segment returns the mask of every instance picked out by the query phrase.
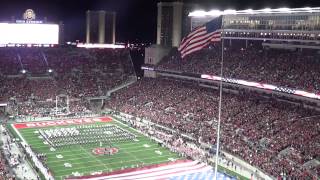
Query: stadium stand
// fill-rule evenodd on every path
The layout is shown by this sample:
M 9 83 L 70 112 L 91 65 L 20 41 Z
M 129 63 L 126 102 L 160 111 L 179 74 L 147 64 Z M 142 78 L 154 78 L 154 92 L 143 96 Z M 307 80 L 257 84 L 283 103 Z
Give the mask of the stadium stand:
M 84 112 L 89 110 L 90 106 L 85 99 L 91 97 L 104 96 L 108 90 L 125 82 L 134 72 L 126 50 L 95 49 L 61 48 L 30 48 L 30 52 L 22 48 L 0 48 L 0 69 L 1 73 L 0 78 L 0 100 L 9 101 L 13 100 L 13 108 L 18 115 L 49 116 L 55 105 L 55 96 L 65 95 L 71 98 L 70 112 Z M 319 112 L 283 102 L 271 97 L 262 96 L 253 92 L 239 92 L 239 94 L 223 94 L 222 135 L 222 149 L 244 160 L 274 177 L 278 177 L 284 173 L 290 177 L 301 179 L 309 179 L 319 174 L 319 165 L 311 166 L 306 165 L 314 160 L 319 161 L 320 153 L 317 142 L 320 142 L 320 135 Z M 161 78 L 153 79 L 144 78 L 128 88 L 117 91 L 110 101 L 105 101 L 105 107 L 146 119 L 163 126 L 171 128 L 195 138 L 197 143 L 202 142 L 216 144 L 216 131 L 215 127 L 218 108 L 219 93 L 211 89 L 200 87 L 196 83 L 171 80 Z M 255 46 L 245 49 L 240 46 L 226 49 L 225 70 L 225 76 L 229 77 L 303 89 L 315 92 L 319 90 L 316 70 L 318 66 L 317 56 L 316 52 L 291 52 L 287 50 L 272 50 L 260 49 Z M 220 49 L 218 45 L 191 55 L 182 61 L 174 50 L 156 68 L 163 70 L 171 70 L 201 74 L 209 74 L 218 75 L 220 66 Z M 186 146 L 181 138 L 175 137 L 163 137 L 169 145 L 178 152 L 182 152 L 185 156 L 198 157 L 202 159 L 203 155 L 196 150 Z M 20 73 L 24 68 L 27 73 Z M 312 73 L 303 73 L 307 70 Z
M 0 100 L 5 102 L 14 99 L 15 103 L 19 104 L 19 114 L 31 113 L 37 114 L 44 109 L 53 108 L 56 96 L 61 95 L 67 96 L 76 104 L 70 104 L 71 111 L 81 111 L 88 108 L 85 105 L 85 98 L 105 96 L 107 91 L 127 81 L 130 76 L 135 75 L 129 53 L 126 49 L 89 49 L 91 50 L 76 48 L 58 48 L 0 48 L 0 81 L 1 85 L 0 90 Z M 24 74 L 21 70 L 25 70 Z
M 225 47 L 224 60 L 224 77 L 229 78 L 241 79 L 250 81 L 270 84 L 283 87 L 287 87 L 295 89 L 304 90 L 315 93 L 319 93 L 320 87 L 319 73 L 318 69 L 320 65 L 318 59 L 319 59 L 319 55 L 316 50 L 308 50 L 298 51 L 262 48 L 261 46 L 252 44 L 247 49 L 243 44 L 234 42 L 234 44 L 230 47 Z M 185 59 L 181 60 L 179 53 L 173 51 L 170 55 L 163 59 L 157 68 L 161 70 L 171 70 L 201 74 L 220 75 L 221 46 L 218 42 L 217 44 L 188 56 Z
M 230 152 L 236 156 L 240 157 L 252 165 L 258 167 L 274 177 L 279 177 L 284 173 L 290 177 L 298 179 L 311 179 L 315 174 L 319 174 L 319 167 L 309 168 L 302 165 L 312 160 L 319 160 L 320 153 L 317 142 L 320 142 L 320 135 L 319 112 L 308 110 L 302 107 L 278 101 L 274 98 L 270 97 L 264 97 L 251 92 L 249 93 L 244 92 L 239 94 L 223 94 L 222 125 L 222 134 L 221 141 L 223 150 Z M 145 78 L 128 88 L 120 90 L 110 101 L 106 103 L 106 107 L 115 110 L 150 120 L 156 123 L 176 130 L 187 134 L 201 142 L 212 144 L 216 144 L 216 130 L 214 126 L 217 122 L 216 118 L 211 119 L 218 116 L 218 104 L 219 96 L 218 92 L 211 89 L 200 87 L 194 83 L 171 80 L 161 78 L 153 79 L 149 79 Z

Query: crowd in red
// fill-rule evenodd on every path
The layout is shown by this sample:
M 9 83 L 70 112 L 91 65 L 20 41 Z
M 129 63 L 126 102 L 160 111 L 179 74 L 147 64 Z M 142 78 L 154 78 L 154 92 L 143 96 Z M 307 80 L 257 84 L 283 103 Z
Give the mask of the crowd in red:
M 5 167 L 7 167 L 5 163 L 6 160 L 5 159 L 2 154 L 2 151 L 0 154 L 0 179 L 5 179 L 7 174 L 8 174 L 8 169 Z
M 20 107 L 20 113 L 37 113 L 38 110 L 46 107 L 50 108 L 54 107 L 56 96 L 65 95 L 72 99 L 78 99 L 82 100 L 89 97 L 105 96 L 108 90 L 124 82 L 128 77 L 134 73 L 128 50 L 124 49 L 91 49 L 69 48 L 0 48 L 0 101 L 7 101 L 14 98 L 18 102 L 33 102 L 26 105 L 22 104 Z M 70 105 L 72 110 L 85 110 L 84 103 L 71 103 Z
M 123 82 L 134 73 L 127 50 L 92 50 L 73 48 L 32 48 L 20 49 L 0 48 L 0 101 L 7 101 L 13 99 L 20 104 L 18 110 L 20 114 L 39 114 L 45 109 L 53 109 L 55 105 L 55 96 L 60 95 L 66 95 L 72 100 L 70 106 L 71 111 L 84 111 L 88 109 L 84 98 L 105 95 L 107 90 Z M 238 95 L 223 93 L 222 114 L 221 148 L 241 158 L 271 175 L 277 177 L 282 174 L 299 179 L 307 179 L 320 174 L 320 165 L 314 167 L 304 166 L 308 162 L 320 158 L 320 132 L 319 113 L 314 110 L 309 110 L 299 106 L 281 102 L 276 99 L 259 95 L 254 93 L 240 92 Z M 189 135 L 201 142 L 216 144 L 216 127 L 218 112 L 219 93 L 214 90 L 200 87 L 195 83 L 159 79 L 144 79 L 125 89 L 119 91 L 106 103 L 106 107 L 147 119 L 159 124 Z M 226 48 L 225 52 L 224 75 L 228 77 L 268 83 L 278 85 L 310 90 L 316 92 L 320 89 L 318 63 L 315 52 L 290 52 L 283 50 L 260 50 L 253 47 L 243 49 L 237 48 Z M 181 62 L 177 53 L 173 53 L 156 68 L 204 74 L 219 75 L 221 49 L 218 45 L 191 55 Z
M 313 173 L 320 175 L 319 168 L 314 169 L 302 166 L 303 164 L 311 160 L 320 158 L 320 150 L 316 142 L 320 142 L 320 132 L 319 113 L 313 110 L 307 110 L 302 107 L 278 101 L 272 98 L 262 97 L 258 95 L 250 93 L 242 93 L 238 95 L 228 94 L 224 93 L 222 107 L 222 129 L 221 144 L 222 149 L 242 158 L 253 165 L 276 177 L 283 173 L 291 177 L 302 179 L 311 178 Z M 132 86 L 117 93 L 106 105 L 109 108 L 151 120 L 151 121 L 187 134 L 203 142 L 211 144 L 216 144 L 216 126 L 218 114 L 218 109 L 219 93 L 211 89 L 198 87 L 197 84 L 163 79 L 143 79 Z M 286 156 L 281 156 L 284 152 L 286 152 Z
M 255 45 L 246 47 L 239 44 L 229 47 L 225 46 L 224 57 L 223 77 L 232 78 L 270 84 L 294 89 L 305 90 L 310 92 L 319 93 L 320 89 L 320 71 L 318 70 L 320 66 L 319 55 L 316 50 L 308 50 L 298 51 L 261 48 Z M 201 74 L 206 74 L 220 76 L 221 58 L 221 44 L 216 44 L 208 48 L 192 54 L 182 59 L 177 51 L 173 52 L 162 61 L 158 67 L 160 70 L 171 70 Z

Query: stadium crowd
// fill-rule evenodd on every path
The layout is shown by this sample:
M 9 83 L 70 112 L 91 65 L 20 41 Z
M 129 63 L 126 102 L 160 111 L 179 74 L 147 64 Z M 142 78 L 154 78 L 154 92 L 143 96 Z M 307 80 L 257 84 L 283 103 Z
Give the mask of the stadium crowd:
M 319 58 L 317 51 L 308 50 L 298 51 L 262 48 L 261 45 L 252 45 L 247 48 L 239 42 L 240 43 L 235 43 L 231 46 L 226 45 L 224 53 L 224 77 L 251 81 L 269 84 L 312 92 L 316 93 L 320 93 L 320 74 L 319 70 L 320 65 Z M 220 76 L 221 58 L 221 44 L 215 44 L 210 47 L 189 55 L 183 59 L 180 58 L 180 54 L 176 51 L 171 52 L 171 54 L 163 59 L 160 63 L 157 68 L 163 70 L 171 70 L 201 74 L 206 74 Z
M 8 101 L 16 106 L 17 114 L 27 114 L 37 116 L 45 111 L 48 116 L 50 110 L 54 109 L 56 96 L 67 97 L 72 99 L 69 109 L 73 112 L 89 110 L 86 97 L 104 96 L 107 90 L 126 81 L 134 72 L 126 50 L 90 50 L 73 48 L 69 49 L 62 48 L 34 49 L 29 50 L 0 48 L 0 101 Z M 305 109 L 301 106 L 293 105 L 253 93 L 240 92 L 236 95 L 223 93 L 221 148 L 243 159 L 249 163 L 276 177 L 284 174 L 299 179 L 308 179 L 315 175 L 320 175 L 320 166 L 308 167 L 303 165 L 313 160 L 320 160 L 320 133 L 319 112 Z M 215 126 L 217 122 L 219 94 L 211 89 L 199 87 L 198 84 L 164 79 L 149 79 L 145 78 L 131 86 L 118 92 L 104 105 L 109 108 L 149 120 L 155 123 L 168 127 L 197 139 L 195 143 L 202 142 L 216 144 L 216 131 Z M 316 92 L 320 89 L 317 68 L 319 62 L 312 52 L 289 52 L 282 50 L 262 50 L 252 47 L 242 49 L 238 48 L 226 48 L 225 53 L 225 76 L 229 77 L 261 82 L 278 85 L 304 89 Z M 221 49 L 217 45 L 194 54 L 181 61 L 177 53 L 172 53 L 156 68 L 205 74 L 219 75 Z M 195 151 L 185 145 L 182 140 L 172 140 L 178 138 L 172 138 L 169 143 L 179 152 L 183 151 L 188 156 L 203 156 Z M 20 73 L 25 69 L 26 73 Z
M 0 101 L 14 100 L 19 106 L 20 114 L 30 113 L 39 114 L 39 110 L 46 108 L 51 108 L 55 107 L 55 102 L 56 96 L 67 96 L 71 99 L 75 99 L 74 103 L 70 104 L 70 110 L 81 111 L 87 109 L 86 104 L 81 102 L 86 102 L 85 98 L 90 97 L 105 96 L 108 90 L 128 80 L 129 76 L 134 74 L 133 67 L 129 56 L 129 52 L 125 49 L 92 49 L 70 48 L 0 48 Z
M 6 167 L 7 165 L 6 166 L 5 161 L 6 161 L 2 154 L 2 151 L 0 154 L 0 179 L 5 179 L 8 173 L 7 171 L 8 171 Z
M 252 93 L 242 93 L 235 95 L 225 93 L 223 96 L 222 117 L 222 134 L 221 141 L 222 149 L 235 155 L 240 157 L 255 166 L 276 177 L 284 173 L 288 176 L 303 179 L 311 178 L 312 175 L 319 174 L 318 167 L 314 170 L 305 167 L 302 165 L 311 160 L 320 158 L 320 153 L 317 142 L 320 142 L 320 132 L 319 113 L 315 111 L 304 109 L 303 107 L 277 101 L 269 97 L 265 97 Z M 187 134 L 197 139 L 201 142 L 212 144 L 216 144 L 216 132 L 215 125 L 217 122 L 219 96 L 217 92 L 211 89 L 199 87 L 197 84 L 157 78 L 159 79 L 144 79 L 126 89 L 121 90 L 110 100 L 105 107 L 150 120 L 158 124 L 174 129 L 179 132 Z M 285 152 L 285 156 L 281 155 Z

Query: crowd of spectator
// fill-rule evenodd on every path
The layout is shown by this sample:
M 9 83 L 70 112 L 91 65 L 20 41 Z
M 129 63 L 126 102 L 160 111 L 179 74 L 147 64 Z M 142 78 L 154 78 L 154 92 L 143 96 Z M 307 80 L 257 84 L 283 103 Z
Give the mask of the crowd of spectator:
M 8 171 L 6 167 L 5 161 L 6 161 L 3 155 L 2 156 L 2 151 L 0 154 L 0 179 L 5 179 L 8 173 Z
M 294 50 L 286 50 L 263 48 L 256 45 L 246 47 L 240 43 L 236 43 L 230 47 L 226 42 L 224 53 L 223 77 L 232 78 L 270 84 L 294 89 L 305 90 L 310 92 L 319 93 L 320 89 L 320 71 L 318 70 L 320 66 L 319 55 L 316 50 Z M 216 44 L 207 48 L 189 55 L 183 59 L 180 58 L 180 54 L 176 51 L 165 57 L 160 63 L 157 68 L 163 70 L 171 70 L 201 74 L 207 74 L 220 76 L 221 60 L 221 44 Z
M 88 97 L 104 96 L 107 90 L 124 82 L 134 71 L 127 50 L 96 49 L 92 50 L 73 48 L 0 48 L 0 101 L 5 101 L 18 106 L 16 110 L 21 114 L 37 115 L 45 112 L 50 116 L 50 110 L 55 109 L 55 97 L 60 96 L 61 104 L 66 103 L 64 97 L 70 98 L 70 112 L 87 111 L 89 106 L 84 99 Z M 308 167 L 303 165 L 313 160 L 320 160 L 320 113 L 312 110 L 253 93 L 239 92 L 239 94 L 223 94 L 221 122 L 221 148 L 243 159 L 252 165 L 258 167 L 274 177 L 285 175 L 299 179 L 308 179 L 320 174 L 320 166 Z M 211 89 L 200 87 L 195 83 L 161 79 L 150 79 L 144 78 L 131 86 L 115 93 L 110 100 L 105 102 L 106 107 L 152 121 L 160 125 L 171 128 L 179 132 L 187 134 L 200 142 L 216 145 L 216 127 L 219 109 L 219 93 Z M 264 50 L 251 47 L 245 49 L 237 46 L 225 48 L 224 77 L 248 80 L 318 92 L 320 88 L 317 55 L 313 52 L 293 52 L 285 50 Z M 217 45 L 193 54 L 181 61 L 178 53 L 172 53 L 156 68 L 163 69 L 204 74 L 219 75 L 220 67 L 221 48 Z M 201 156 L 187 147 L 179 140 L 171 138 L 170 143 L 173 147 L 177 148 L 188 156 Z
M 237 95 L 229 94 L 223 94 L 222 105 L 221 147 L 228 152 L 240 157 L 252 165 L 260 168 L 275 177 L 285 174 L 290 177 L 294 177 L 300 179 L 306 179 L 311 177 L 316 174 L 320 175 L 318 169 L 309 169 L 304 167 L 303 164 L 314 159 L 320 160 L 320 150 L 319 146 L 320 138 L 320 132 L 319 113 L 315 111 L 302 108 L 304 107 L 281 102 L 269 97 L 263 97 L 259 95 L 250 93 L 241 93 Z M 159 124 L 187 134 L 202 142 L 212 144 L 216 144 L 216 127 L 218 115 L 218 109 L 219 93 L 214 90 L 200 87 L 192 83 L 156 78 L 158 79 L 144 79 L 139 81 L 130 87 L 119 91 L 115 95 L 111 100 L 106 103 L 106 107 L 142 118 L 145 118 Z M 287 152 L 287 156 L 280 156 L 283 151 Z
M 29 113 L 38 114 L 39 109 L 44 108 L 51 108 L 55 107 L 55 102 L 56 96 L 64 95 L 71 99 L 76 99 L 77 104 L 70 104 L 70 110 L 80 110 L 87 109 L 84 103 L 77 102 L 85 102 L 86 98 L 90 97 L 105 96 L 108 90 L 122 83 L 128 79 L 130 75 L 134 75 L 134 71 L 128 50 L 124 49 L 93 49 L 71 48 L 61 48 L 0 48 L 0 102 L 7 102 L 11 99 L 15 100 L 17 104 L 21 104 L 20 109 L 20 114 Z

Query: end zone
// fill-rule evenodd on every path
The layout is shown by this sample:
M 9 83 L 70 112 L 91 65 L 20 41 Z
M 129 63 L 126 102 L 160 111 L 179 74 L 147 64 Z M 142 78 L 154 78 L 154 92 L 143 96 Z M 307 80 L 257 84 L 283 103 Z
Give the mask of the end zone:
M 81 118 L 75 119 L 57 120 L 47 121 L 33 122 L 19 123 L 15 123 L 14 126 L 16 129 L 33 128 L 43 127 L 56 126 L 72 125 L 87 124 L 99 122 L 111 122 L 113 118 L 109 117 L 96 117 L 94 118 Z

